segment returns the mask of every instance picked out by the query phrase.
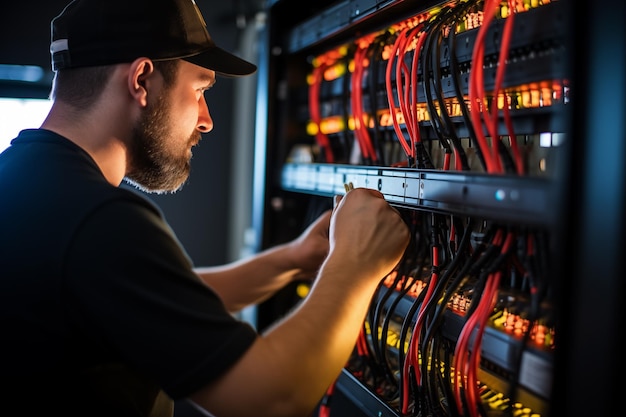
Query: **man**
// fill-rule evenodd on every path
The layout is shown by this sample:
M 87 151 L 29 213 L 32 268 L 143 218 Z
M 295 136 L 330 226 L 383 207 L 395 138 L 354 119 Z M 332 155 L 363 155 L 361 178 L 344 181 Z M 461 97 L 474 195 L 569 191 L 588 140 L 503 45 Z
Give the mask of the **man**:
M 214 127 L 204 96 L 219 75 L 243 76 L 254 72 L 255 66 L 217 47 L 208 35 L 202 16 L 192 0 L 75 0 L 52 21 L 53 107 L 40 129 L 24 130 L 0 156 L 0 311 L 3 383 L 1 408 L 3 415 L 124 416 L 171 416 L 173 400 L 188 399 L 198 408 L 220 417 L 309 415 L 349 358 L 377 283 L 397 265 L 409 241 L 408 229 L 397 212 L 376 191 L 356 188 L 339 201 L 332 213 L 324 213 L 296 240 L 267 250 L 251 258 L 220 267 L 195 269 L 157 208 L 136 193 L 118 186 L 125 180 L 148 192 L 175 192 L 188 177 L 192 147 Z M 265 299 L 296 278 L 316 277 L 309 296 L 288 316 L 261 334 L 229 313 Z

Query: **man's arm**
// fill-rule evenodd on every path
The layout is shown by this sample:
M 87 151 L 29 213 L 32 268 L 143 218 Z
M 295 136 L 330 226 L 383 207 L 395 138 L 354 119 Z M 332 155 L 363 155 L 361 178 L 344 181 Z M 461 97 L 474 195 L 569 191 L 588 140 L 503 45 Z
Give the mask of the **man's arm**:
M 192 401 L 219 417 L 265 416 L 281 417 L 309 416 L 329 385 L 334 381 L 349 358 L 362 325 L 372 296 L 380 280 L 394 269 L 400 260 L 409 241 L 409 232 L 398 212 L 387 204 L 380 193 L 372 190 L 356 189 L 346 194 L 333 213 L 330 230 L 329 253 L 307 298 L 286 317 L 261 335 L 241 359 L 221 378 L 190 396 Z
M 297 279 L 311 279 L 315 277 L 321 264 L 328 253 L 328 231 L 331 212 L 327 210 L 296 239 L 290 242 L 273 247 L 248 258 L 223 266 L 195 268 L 195 270 L 202 280 L 219 295 L 230 312 L 236 312 L 249 305 L 258 303 L 263 301 L 291 282 Z

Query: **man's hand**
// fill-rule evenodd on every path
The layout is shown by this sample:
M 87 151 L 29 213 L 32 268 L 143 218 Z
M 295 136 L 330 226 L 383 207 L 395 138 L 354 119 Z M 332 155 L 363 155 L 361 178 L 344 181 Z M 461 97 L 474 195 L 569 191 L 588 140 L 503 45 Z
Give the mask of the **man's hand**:
M 298 280 L 313 279 L 316 277 L 318 270 L 328 253 L 329 247 L 329 231 L 330 219 L 332 211 L 328 210 L 323 213 L 296 239 L 290 243 L 290 251 L 294 268 L 302 270 L 293 278 Z

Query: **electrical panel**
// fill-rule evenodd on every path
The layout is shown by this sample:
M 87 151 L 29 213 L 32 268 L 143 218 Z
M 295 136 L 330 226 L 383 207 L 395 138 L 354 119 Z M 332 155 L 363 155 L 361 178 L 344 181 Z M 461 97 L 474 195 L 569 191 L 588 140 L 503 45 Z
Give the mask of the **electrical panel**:
M 412 232 L 412 240 L 399 267 L 382 280 L 371 304 L 353 354 L 317 411 L 321 416 L 546 416 L 554 413 L 554 379 L 560 346 L 559 312 L 565 269 L 562 264 L 572 153 L 572 2 L 567 0 L 452 0 L 346 0 L 305 3 L 273 0 L 268 6 L 267 60 L 259 69 L 266 78 L 267 108 L 262 109 L 267 169 L 264 245 L 269 246 L 296 235 L 307 222 L 329 206 L 332 195 L 346 193 L 345 184 L 379 190 L 403 215 Z M 260 318 L 269 322 L 299 299 L 296 289 L 261 307 Z

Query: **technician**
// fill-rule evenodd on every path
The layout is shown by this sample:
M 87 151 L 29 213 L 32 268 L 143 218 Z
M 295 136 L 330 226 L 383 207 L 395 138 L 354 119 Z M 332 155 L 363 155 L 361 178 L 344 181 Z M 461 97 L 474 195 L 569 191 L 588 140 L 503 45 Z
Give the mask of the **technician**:
M 349 359 L 377 283 L 397 265 L 409 241 L 409 231 L 400 216 L 377 191 L 359 188 L 348 192 L 332 211 L 322 214 L 299 238 L 238 262 L 220 267 L 195 268 L 158 208 L 135 191 L 118 186 L 124 181 L 150 193 L 176 192 L 188 179 L 192 149 L 214 126 L 203 94 L 216 83 L 216 76 L 246 76 L 257 67 L 217 47 L 208 34 L 203 17 L 193 0 L 74 0 L 52 22 L 53 105 L 41 128 L 24 130 L 0 156 L 0 367 L 2 378 L 0 414 L 8 416 L 172 416 L 174 400 L 185 400 L 217 417 L 308 416 Z M 230 313 L 264 300 L 295 279 L 313 278 L 311 293 L 292 312 L 262 334 Z

